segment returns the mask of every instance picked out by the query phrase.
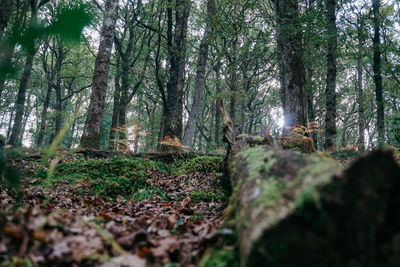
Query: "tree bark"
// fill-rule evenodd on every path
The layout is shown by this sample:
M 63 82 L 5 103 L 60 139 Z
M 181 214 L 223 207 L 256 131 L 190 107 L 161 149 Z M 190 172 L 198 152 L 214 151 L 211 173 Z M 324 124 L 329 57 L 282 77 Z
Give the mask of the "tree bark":
M 48 80 L 48 86 L 44 103 L 43 102 L 43 107 L 41 117 L 40 128 L 38 136 L 37 143 L 36 143 L 38 147 L 41 147 L 43 144 L 45 134 L 45 130 L 47 125 L 47 114 L 51 96 L 51 94 L 53 86 L 53 82 L 52 80 Z
M 28 53 L 25 63 L 24 68 L 19 87 L 15 106 L 16 110 L 14 122 L 10 138 L 8 144 L 13 146 L 17 145 L 19 138 L 21 130 L 23 117 L 24 113 L 24 109 L 26 97 L 26 93 L 28 84 L 32 69 L 34 57 L 34 53 Z
M 62 102 L 61 75 L 61 71 L 62 65 L 64 58 L 64 53 L 61 41 L 59 41 L 58 44 L 58 55 L 55 68 L 56 73 L 56 77 L 57 77 L 55 86 L 56 100 L 56 110 L 55 131 L 55 136 L 57 136 L 61 129 L 62 119 Z
M 380 0 L 373 0 L 373 23 L 374 27 L 373 46 L 373 75 L 375 86 L 375 90 L 377 109 L 377 119 L 378 141 L 378 145 L 381 146 L 384 144 L 385 140 L 384 110 L 383 90 L 382 81 L 381 55 L 380 34 Z
M 214 138 L 217 147 L 219 147 L 221 143 L 220 130 L 221 126 L 221 118 L 219 110 L 219 104 L 218 100 L 219 99 L 215 100 L 215 140 Z M 217 62 L 214 68 L 216 80 L 216 92 L 217 94 L 221 92 L 220 79 L 220 62 Z
M 365 127 L 364 108 L 364 104 L 363 79 L 362 52 L 363 46 L 363 42 L 362 31 L 363 23 L 357 23 L 360 25 L 358 29 L 358 45 L 357 68 L 357 91 L 358 113 L 358 120 L 359 136 L 358 143 L 360 151 L 364 151 L 365 149 L 365 140 L 364 133 Z
M 307 114 L 308 122 L 310 123 L 314 123 L 315 121 L 315 117 L 313 99 L 314 97 L 312 77 L 313 75 L 313 71 L 309 66 L 307 69 L 307 86 L 306 90 L 307 100 Z M 318 143 L 316 131 L 311 133 L 311 137 L 313 140 L 313 144 L 316 149 L 318 148 Z
M 303 58 L 302 36 L 301 23 L 299 19 L 298 2 L 293 0 L 276 0 L 275 2 L 277 21 L 277 45 L 279 64 L 280 76 L 281 98 L 284 115 L 284 126 L 293 127 L 297 124 L 301 125 L 305 125 L 307 121 L 306 108 L 305 77 L 305 72 Z M 283 134 L 288 134 L 288 130 Z
M 336 0 L 326 0 L 327 22 L 327 43 L 328 47 L 327 56 L 327 74 L 326 78 L 325 103 L 326 112 L 325 117 L 325 139 L 324 148 L 327 150 L 332 150 L 336 145 L 336 131 L 337 133 L 336 124 L 336 75 L 337 71 L 336 64 L 337 37 L 336 20 Z
M 176 136 L 180 140 L 182 140 L 183 100 L 184 72 L 186 51 L 188 20 L 191 4 L 191 0 L 176 0 L 175 5 L 175 14 L 174 33 L 172 37 L 172 7 L 168 7 L 168 32 L 169 68 L 169 80 L 167 84 L 167 94 L 166 101 L 163 112 L 163 136 L 168 136 L 172 137 Z M 167 147 L 161 146 L 161 149 L 171 149 Z
M 0 41 L 1 41 L 5 30 L 7 26 L 13 10 L 15 2 L 15 0 L 1 0 L 0 3 Z
M 102 122 L 103 117 L 107 84 L 111 54 L 112 50 L 115 24 L 116 24 L 118 0 L 107 0 L 105 4 L 105 11 L 98 52 L 96 58 L 92 82 L 92 91 L 91 93 L 89 109 L 82 136 L 80 146 L 84 148 L 89 148 L 100 149 L 101 132 Z
M 199 53 L 196 72 L 195 85 L 194 92 L 193 101 L 187 124 L 185 128 L 183 145 L 190 147 L 192 143 L 197 121 L 199 116 L 202 102 L 202 95 L 204 90 L 205 82 L 205 75 L 207 63 L 209 42 L 209 37 L 211 33 L 212 29 L 211 20 L 213 19 L 215 6 L 215 0 L 207 0 L 207 18 L 206 27 L 199 49 Z
M 119 68 L 120 64 L 120 58 L 121 57 L 117 56 L 116 71 L 115 77 L 114 79 L 115 85 L 113 97 L 113 105 L 112 120 L 110 129 L 109 140 L 109 147 L 108 145 L 109 150 L 115 150 L 116 148 L 116 136 L 117 132 L 116 131 L 118 123 L 119 110 L 120 98 L 120 72 Z
M 240 254 L 240 266 L 396 266 L 400 264 L 398 249 L 400 242 L 397 237 L 400 215 L 394 211 L 400 202 L 399 192 L 400 188 L 400 168 L 389 151 L 380 150 L 361 157 L 343 172 L 336 162 L 326 157 L 308 156 L 294 152 L 281 150 L 274 147 L 270 135 L 252 137 L 250 136 L 235 139 L 228 161 L 228 168 L 234 190 L 226 223 L 236 229 Z

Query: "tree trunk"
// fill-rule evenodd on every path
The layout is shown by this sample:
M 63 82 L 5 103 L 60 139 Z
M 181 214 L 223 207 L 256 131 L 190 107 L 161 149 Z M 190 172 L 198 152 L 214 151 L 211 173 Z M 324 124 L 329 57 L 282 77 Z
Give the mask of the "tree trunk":
M 383 90 L 382 81 L 381 58 L 380 32 L 380 0 L 373 0 L 373 21 L 374 25 L 373 48 L 373 76 L 375 85 L 375 89 L 377 108 L 377 123 L 378 137 L 378 141 L 379 147 L 383 145 L 385 141 L 384 109 Z
M 175 15 L 174 38 L 169 41 L 169 65 L 170 63 L 169 72 L 169 80 L 167 84 L 167 95 L 166 102 L 164 106 L 163 117 L 163 136 L 168 136 L 172 137 L 176 136 L 180 140 L 182 140 L 183 98 L 184 73 L 187 37 L 188 20 L 191 4 L 191 0 L 176 0 L 175 7 Z M 171 34 L 172 20 L 172 14 L 169 14 L 168 19 L 169 37 L 168 39 L 172 38 Z M 172 7 L 169 7 L 168 13 L 172 12 Z M 168 149 L 170 148 L 162 146 L 162 149 Z
M 193 138 L 202 102 L 202 96 L 205 84 L 205 74 L 206 70 L 208 53 L 209 41 L 209 36 L 211 33 L 211 24 L 210 20 L 213 18 L 214 14 L 215 4 L 215 0 L 207 0 L 207 23 L 203 38 L 200 45 L 196 73 L 194 93 L 192 107 L 189 116 L 187 124 L 185 129 L 183 145 L 186 146 L 191 147 Z
M 237 125 L 236 110 L 236 101 L 237 97 L 238 85 L 237 64 L 237 53 L 238 53 L 237 49 L 238 37 L 236 36 L 232 41 L 232 46 L 231 59 L 228 65 L 229 67 L 229 89 L 231 92 L 230 102 L 229 107 L 229 114 L 235 126 Z
M 361 24 L 359 29 L 358 30 L 358 42 L 359 48 L 358 46 L 357 68 L 357 91 L 358 113 L 358 120 L 359 136 L 358 143 L 360 151 L 364 151 L 365 149 L 365 141 L 364 132 L 365 128 L 364 109 L 364 97 L 362 81 L 363 77 L 362 54 L 363 43 L 362 34 L 362 24 Z
M 61 75 L 61 71 L 62 65 L 64 58 L 64 53 L 61 41 L 59 41 L 58 44 L 58 55 L 55 68 L 56 73 L 56 77 L 57 77 L 55 86 L 56 98 L 56 110 L 55 131 L 55 136 L 57 136 L 61 129 L 62 119 L 62 102 Z
M 315 121 L 315 117 L 313 99 L 314 98 L 313 93 L 313 84 L 312 80 L 313 72 L 311 68 L 307 68 L 307 86 L 306 90 L 307 98 L 307 114 L 308 122 L 310 123 L 314 123 Z M 311 133 L 311 137 L 313 140 L 313 144 L 316 149 L 318 148 L 317 132 L 313 132 Z
M 275 147 L 271 136 L 267 133 L 257 136 L 234 136 L 231 119 L 221 103 L 221 113 L 224 117 L 224 141 L 228 143 L 226 162 L 233 189 L 225 224 L 235 228 L 238 242 L 240 266 L 396 266 L 400 264 L 398 231 L 400 223 L 400 215 L 395 211 L 400 202 L 399 192 L 400 188 L 400 167 L 393 157 L 392 151 L 378 150 L 362 156 L 343 171 L 337 162 L 326 156 L 309 156 L 291 151 L 285 151 Z
M 117 132 L 116 131 L 118 124 L 119 107 L 120 101 L 120 73 L 119 68 L 120 62 L 120 58 L 121 57 L 117 56 L 116 71 L 115 80 L 115 85 L 113 97 L 113 105 L 112 120 L 110 129 L 109 140 L 109 150 L 115 150 L 116 148 L 116 136 Z
M 6 28 L 12 13 L 14 7 L 15 1 L 16 0 L 1 0 L 0 3 L 0 40 L 1 42 L 5 29 Z
M 278 52 L 280 76 L 281 98 L 284 115 L 284 126 L 293 127 L 297 124 L 301 125 L 305 125 L 307 121 L 306 108 L 305 77 L 305 73 L 303 59 L 302 34 L 301 27 L 301 23 L 298 12 L 298 2 L 293 0 L 275 0 L 276 7 L 277 23 L 278 27 L 277 32 L 277 48 Z M 286 130 L 284 134 L 289 134 Z
M 345 171 L 338 173 L 339 166 L 332 160 L 320 157 L 309 157 L 292 152 L 279 150 L 270 145 L 266 138 L 263 146 L 259 138 L 237 141 L 233 147 L 229 162 L 232 185 L 235 190 L 232 218 L 236 228 L 240 250 L 241 266 L 398 266 L 400 262 L 398 251 L 400 241 L 396 238 L 400 221 L 400 215 L 394 212 L 400 200 L 398 193 L 400 189 L 400 169 L 389 151 L 377 151 L 362 157 L 355 162 Z
M 234 191 L 231 200 L 227 222 L 235 227 L 238 238 L 241 266 L 398 266 L 400 262 L 398 247 L 400 243 L 397 237 L 400 215 L 394 211 L 400 202 L 398 192 L 400 188 L 400 170 L 390 151 L 376 151 L 358 159 L 346 170 L 339 172 L 340 168 L 336 162 L 329 158 L 303 155 L 295 152 L 281 150 L 274 147 L 270 136 L 237 138 L 229 155 L 228 166 Z
M 89 148 L 100 149 L 101 132 L 102 122 L 104 109 L 108 75 L 111 55 L 113 43 L 114 31 L 117 15 L 118 0 L 106 0 L 105 7 L 104 17 L 99 46 L 98 53 L 96 58 L 92 82 L 92 89 L 88 114 L 83 131 L 83 133 L 80 146 L 84 148 Z
M 219 99 L 215 100 L 215 142 L 217 147 L 220 147 L 221 141 L 220 133 L 221 123 L 221 119 L 219 109 L 219 105 L 218 100 Z M 220 79 L 220 64 L 218 61 L 217 63 L 214 67 L 214 69 L 216 77 L 216 92 L 217 94 L 221 92 Z
M 48 87 L 47 89 L 45 101 L 44 100 L 41 118 L 40 128 L 37 141 L 37 146 L 40 147 L 43 145 L 44 138 L 45 134 L 45 130 L 47 125 L 47 113 L 51 97 L 51 93 L 53 85 L 53 81 L 49 79 L 48 83 Z
M 327 22 L 327 42 L 328 46 L 327 61 L 327 69 L 325 97 L 325 105 L 326 109 L 325 120 L 325 139 L 324 148 L 328 150 L 333 149 L 336 145 L 336 90 L 336 75 L 337 71 L 336 66 L 337 35 L 336 22 L 336 0 L 326 0 Z
M 27 88 L 33 64 L 34 57 L 34 53 L 28 53 L 25 63 L 24 68 L 19 87 L 15 106 L 16 108 L 16 112 L 13 126 L 10 138 L 8 144 L 13 146 L 17 145 L 19 138 L 21 130 L 23 117 L 24 113 L 24 110 L 26 95 Z

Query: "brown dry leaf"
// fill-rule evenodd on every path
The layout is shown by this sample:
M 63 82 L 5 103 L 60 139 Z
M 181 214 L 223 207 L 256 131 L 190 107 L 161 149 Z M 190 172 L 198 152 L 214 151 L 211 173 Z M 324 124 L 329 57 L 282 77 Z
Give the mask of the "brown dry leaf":
M 190 196 L 186 197 L 181 203 L 181 204 L 183 207 L 187 207 L 189 204 L 191 199 Z
M 24 236 L 24 234 L 21 228 L 13 224 L 9 223 L 7 223 L 2 230 L 2 231 L 4 234 L 6 236 L 12 239 L 22 240 Z
M 32 235 L 34 240 L 44 243 L 45 241 L 45 236 L 46 236 L 44 231 L 42 230 L 38 230 L 34 231 Z
M 177 220 L 177 215 L 175 214 L 171 214 L 168 218 L 168 223 L 167 228 L 170 229 L 174 228 L 176 224 Z
M 141 258 L 146 258 L 146 256 L 147 256 L 149 252 L 149 248 L 145 245 L 140 245 L 142 246 L 138 246 L 135 250 L 136 254 Z
M 169 253 L 173 253 L 175 251 L 179 249 L 179 241 L 174 237 L 169 237 L 159 241 L 159 246 L 155 248 L 151 248 L 152 255 L 156 258 L 159 258 L 164 264 L 170 262 L 169 255 Z
M 123 266 L 128 267 L 146 267 L 146 260 L 140 258 L 139 256 L 130 254 L 125 254 L 118 257 L 113 258 L 106 262 L 100 265 L 100 267 L 119 267 Z

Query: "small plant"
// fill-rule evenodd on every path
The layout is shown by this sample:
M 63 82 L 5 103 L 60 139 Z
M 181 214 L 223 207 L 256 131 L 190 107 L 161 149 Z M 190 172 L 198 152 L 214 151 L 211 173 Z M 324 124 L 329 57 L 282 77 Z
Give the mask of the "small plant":
M 180 141 L 178 137 L 174 136 L 173 137 L 167 136 L 164 137 L 164 138 L 159 141 L 159 144 L 163 146 L 167 147 L 173 150 L 182 150 L 188 147 L 183 146 L 183 145 Z
M 137 153 L 139 142 L 139 138 L 143 136 L 145 136 L 151 132 L 143 130 L 143 128 L 141 124 L 137 123 L 134 121 L 129 121 L 129 122 L 120 126 L 116 128 L 113 128 L 114 131 L 119 134 L 120 139 L 115 139 L 114 142 L 118 143 L 118 151 L 121 152 L 127 153 L 131 152 L 131 148 L 133 147 L 133 153 Z
M 291 134 L 290 136 L 281 137 L 281 143 L 283 148 L 285 149 L 298 151 L 302 153 L 311 153 L 316 151 L 313 144 L 313 140 L 310 136 L 311 133 L 316 133 L 321 132 L 318 125 L 314 121 L 305 125 L 297 125 L 294 127 L 289 127 Z

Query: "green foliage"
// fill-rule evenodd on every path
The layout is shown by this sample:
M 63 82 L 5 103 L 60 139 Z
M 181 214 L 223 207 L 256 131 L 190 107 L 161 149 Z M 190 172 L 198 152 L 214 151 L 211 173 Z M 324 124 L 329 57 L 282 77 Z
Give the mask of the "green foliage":
M 44 39 L 47 35 L 56 35 L 60 37 L 62 41 L 70 42 L 73 41 L 79 41 L 83 28 L 91 23 L 92 18 L 91 14 L 87 11 L 87 6 L 83 4 L 68 6 L 59 8 L 58 12 L 48 26 L 37 22 L 36 18 L 32 18 L 32 23 L 27 29 L 22 30 L 17 27 L 15 31 L 11 33 L 11 36 L 0 47 L 6 51 L 12 51 L 17 43 L 19 45 L 30 53 L 34 53 L 35 47 L 35 42 L 40 39 Z M 0 63 L 0 78 L 5 77 L 10 73 L 15 71 L 10 64 L 11 60 L 7 59 Z
M 344 147 L 345 148 L 340 148 L 333 150 L 329 152 L 334 159 L 339 160 L 348 160 L 353 158 L 359 156 L 360 152 L 355 150 L 355 149 Z
M 5 261 L 1 262 L 1 266 L 6 267 L 17 267 L 15 266 L 24 267 L 31 267 L 32 265 L 32 264 L 28 258 L 26 258 L 12 257 L 11 261 Z
M 205 258 L 200 265 L 200 266 L 205 267 L 235 267 L 239 266 L 239 261 L 237 252 L 233 249 L 229 248 L 230 249 L 226 248 L 225 249 L 217 247 L 213 247 L 210 253 Z

